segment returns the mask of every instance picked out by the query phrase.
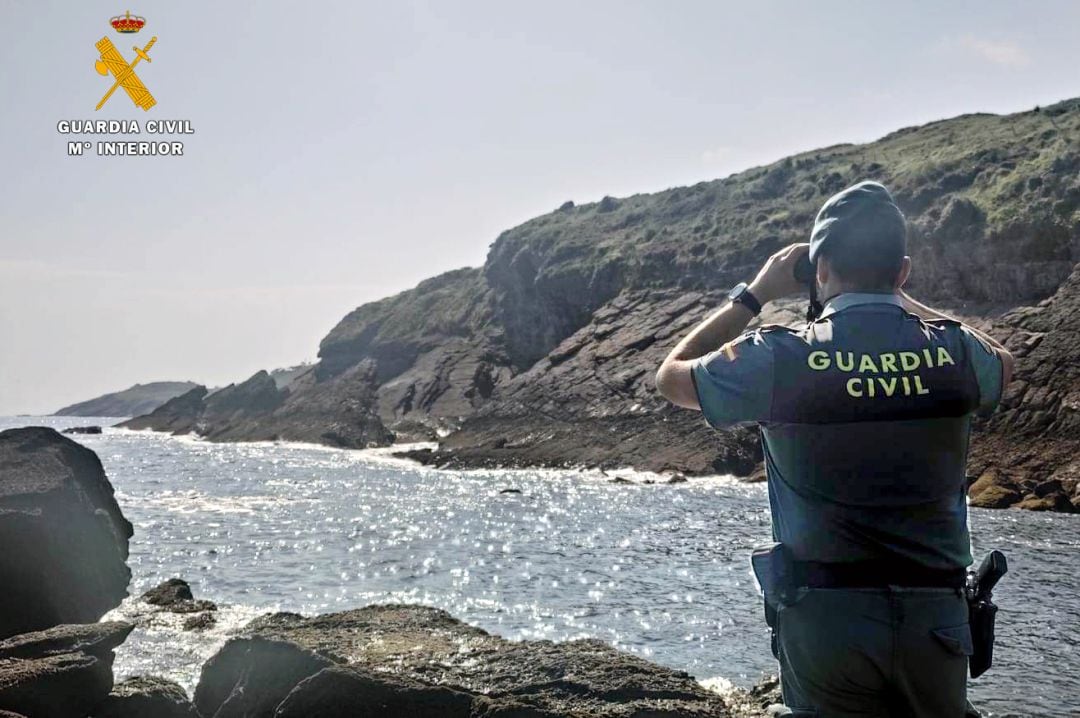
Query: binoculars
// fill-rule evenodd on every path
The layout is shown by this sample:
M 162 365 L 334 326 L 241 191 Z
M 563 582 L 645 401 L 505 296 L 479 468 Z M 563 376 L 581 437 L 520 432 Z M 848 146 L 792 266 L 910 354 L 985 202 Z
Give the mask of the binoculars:
M 796 280 L 801 284 L 811 286 L 814 284 L 815 276 L 815 266 L 810 262 L 808 254 L 803 254 L 794 267 L 794 275 Z
M 816 267 L 811 263 L 808 253 L 802 255 L 796 263 L 793 271 L 795 279 L 801 284 L 807 287 L 809 292 L 809 302 L 806 314 L 806 322 L 812 322 L 823 312 L 823 307 L 817 296 Z

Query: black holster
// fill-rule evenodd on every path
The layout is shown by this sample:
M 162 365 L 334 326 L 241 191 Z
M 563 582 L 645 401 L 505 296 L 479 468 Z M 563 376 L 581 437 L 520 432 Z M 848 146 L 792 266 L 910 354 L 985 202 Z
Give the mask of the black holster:
M 997 607 L 992 601 L 992 592 L 997 583 L 1008 570 L 1007 558 L 999 551 L 994 550 L 986 557 L 977 569 L 969 573 L 967 592 L 969 611 L 969 623 L 973 644 L 973 652 L 969 660 L 969 668 L 972 679 L 978 677 L 991 667 L 993 659 L 993 650 L 995 639 L 995 626 Z
M 969 660 L 970 673 L 972 678 L 978 677 L 991 667 L 993 659 L 993 650 L 995 639 L 995 626 L 997 606 L 989 600 L 969 601 L 969 621 L 973 644 L 973 652 Z
M 791 602 L 796 588 L 792 577 L 793 563 L 789 553 L 783 544 L 776 543 L 769 546 L 758 548 L 753 551 L 751 557 L 751 566 L 763 596 L 765 620 L 771 632 L 771 648 L 774 658 L 779 658 L 777 616 L 780 605 Z

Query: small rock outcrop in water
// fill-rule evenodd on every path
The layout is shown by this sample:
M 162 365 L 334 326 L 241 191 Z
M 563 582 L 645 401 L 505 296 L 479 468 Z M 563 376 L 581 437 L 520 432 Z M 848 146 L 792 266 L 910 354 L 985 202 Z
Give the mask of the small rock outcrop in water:
M 185 601 L 193 601 L 194 597 L 187 582 L 179 578 L 172 578 L 143 593 L 140 599 L 150 604 L 158 606 L 170 606 Z
M 92 451 L 48 428 L 35 427 L 0 431 L 0 559 L 0 638 L 66 623 L 91 623 L 116 606 L 127 594 L 130 572 L 126 564 L 132 525 L 122 516 L 100 462 Z
M 111 692 L 94 711 L 93 718 L 200 718 L 198 713 L 181 686 L 171 681 L 156 677 L 139 677 L 131 677 L 114 686 Z
M 181 578 L 172 578 L 145 592 L 140 599 L 147 603 L 175 613 L 191 613 L 216 610 L 216 605 L 211 601 L 195 599 L 188 583 Z
M 443 611 L 423 606 L 382 605 L 310 618 L 281 613 L 258 619 L 247 627 L 244 637 L 231 640 L 204 666 L 194 700 L 201 714 L 225 718 L 248 716 L 299 716 L 405 715 L 436 718 L 555 717 L 646 716 L 718 718 L 728 715 L 723 699 L 699 685 L 690 674 L 658 666 L 594 640 L 512 642 L 458 621 Z
M 108 694 L 113 685 L 112 665 L 114 649 L 123 642 L 133 628 L 132 624 L 117 622 L 84 625 L 60 625 L 43 631 L 15 636 L 0 642 L 0 709 L 33 718 L 85 718 Z
M 62 433 L 72 435 L 96 435 L 104 433 L 101 426 L 77 426 L 64 429 Z
M 186 631 L 201 631 L 213 627 L 217 622 L 216 614 L 217 606 L 214 602 L 195 598 L 188 583 L 181 578 L 172 578 L 147 591 L 140 596 L 140 602 L 149 608 L 143 611 L 136 607 L 132 617 L 139 627 L 154 627 L 160 624 L 175 625 L 175 622 L 161 619 L 169 614 L 179 614 L 183 616 L 182 629 Z

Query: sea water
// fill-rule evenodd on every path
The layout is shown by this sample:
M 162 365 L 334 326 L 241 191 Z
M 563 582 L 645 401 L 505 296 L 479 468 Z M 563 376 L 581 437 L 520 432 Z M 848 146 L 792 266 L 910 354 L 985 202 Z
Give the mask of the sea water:
M 262 443 L 214 444 L 192 438 L 105 428 L 104 434 L 73 437 L 98 453 L 135 532 L 131 543 L 132 597 L 173 576 L 188 580 L 196 596 L 219 603 L 218 624 L 205 631 L 183 631 L 183 616 L 165 616 L 133 634 L 117 652 L 116 677 L 150 673 L 175 679 L 192 691 L 202 662 L 250 619 L 278 609 L 310 614 L 343 610 L 375 602 L 423 603 L 446 609 L 456 617 L 510 639 L 570 639 L 588 636 L 714 683 L 749 685 L 775 668 L 747 559 L 751 548 L 770 539 L 765 487 L 718 477 L 672 485 L 643 483 L 648 477 L 625 472 L 521 470 L 468 472 L 437 470 L 394 459 L 385 451 L 346 451 L 305 445 Z M 1076 715 L 1080 651 L 1080 573 L 1077 569 L 1080 516 L 1024 512 L 971 510 L 975 555 L 998 547 L 1008 555 L 1011 570 L 995 594 L 1001 610 L 994 669 L 971 684 L 973 701 L 994 715 Z M 109 425 L 116 420 L 48 417 L 0 418 L 0 429 L 24 425 Z M 109 617 L 134 616 L 140 608 L 133 597 Z M 631 478 L 635 483 L 612 483 L 615 475 Z

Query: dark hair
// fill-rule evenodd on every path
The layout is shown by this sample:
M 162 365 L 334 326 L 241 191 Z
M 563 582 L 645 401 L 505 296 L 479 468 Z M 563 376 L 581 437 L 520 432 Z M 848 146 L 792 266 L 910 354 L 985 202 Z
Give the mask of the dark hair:
M 859 226 L 846 226 L 844 230 L 832 233 L 820 251 L 828 260 L 830 270 L 852 291 L 890 291 L 894 289 L 906 254 L 907 229 L 904 219 L 893 207 L 867 207 L 861 214 Z

